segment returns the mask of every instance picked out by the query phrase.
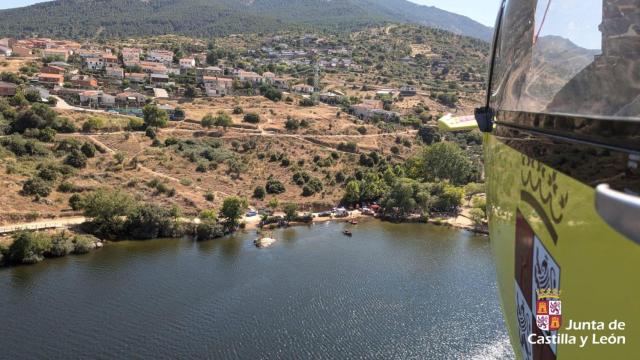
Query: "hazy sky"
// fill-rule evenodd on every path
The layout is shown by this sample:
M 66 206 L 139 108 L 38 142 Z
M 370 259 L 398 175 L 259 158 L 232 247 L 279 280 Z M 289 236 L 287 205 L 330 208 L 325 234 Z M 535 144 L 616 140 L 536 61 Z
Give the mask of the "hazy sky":
M 436 6 L 445 10 L 468 16 L 486 25 L 493 26 L 496 17 L 499 0 L 409 0 L 416 3 L 433 6 Z M 0 9 L 5 8 L 10 8 L 24 6 L 43 1 L 44 0 L 0 0 Z

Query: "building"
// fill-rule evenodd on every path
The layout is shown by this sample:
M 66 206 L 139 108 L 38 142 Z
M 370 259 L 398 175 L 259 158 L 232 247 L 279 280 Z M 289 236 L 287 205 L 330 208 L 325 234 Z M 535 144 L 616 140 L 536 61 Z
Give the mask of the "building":
M 167 66 L 173 63 L 174 54 L 173 51 L 163 50 L 151 50 L 148 54 L 147 59 L 154 62 L 158 62 L 167 65 Z
M 18 41 L 14 38 L 7 38 L 9 37 L 0 39 L 0 46 L 3 46 L 8 48 L 12 48 L 17 42 Z
M 71 84 L 75 87 L 90 88 L 94 88 L 98 86 L 98 83 L 96 79 L 90 76 L 86 75 L 76 75 L 71 78 Z
M 200 68 L 196 68 L 196 80 L 198 83 L 202 83 L 203 77 L 206 76 L 212 77 L 221 76 L 223 75 L 224 71 L 222 68 L 215 66 L 208 66 L 210 67 Z
M 115 106 L 116 102 L 116 97 L 112 95 L 105 93 L 102 91 L 91 90 L 87 90 L 79 93 L 80 104 L 84 106 L 93 107 L 111 107 Z
M 413 85 L 405 85 L 400 88 L 400 95 L 403 96 L 413 96 L 417 95 L 417 87 Z
M 315 90 L 316 89 L 312 86 L 304 84 L 298 84 L 293 87 L 293 91 L 299 93 L 308 94 L 312 94 Z
M 50 91 L 47 89 L 43 87 L 39 86 L 30 86 L 26 89 L 25 93 L 38 93 L 39 97 L 40 97 L 41 101 L 47 101 L 50 96 Z
M 4 55 L 5 57 L 9 57 L 13 54 L 12 49 L 6 46 L 2 45 L 0 45 L 0 55 Z
M 144 73 L 127 73 L 124 77 L 133 83 L 143 84 L 146 83 L 148 75 Z
M 340 97 L 338 94 L 332 92 L 327 92 L 319 94 L 319 101 L 332 105 L 339 103 Z
M 228 95 L 232 92 L 233 88 L 233 79 L 229 78 L 215 77 L 210 77 L 206 76 L 202 78 L 205 90 L 207 96 L 212 97 L 219 97 Z
M 107 67 L 106 70 L 106 76 L 110 78 L 119 79 L 123 79 L 124 77 L 124 70 L 120 67 Z
M 121 107 L 139 107 L 143 106 L 146 102 L 146 96 L 142 94 L 134 92 L 122 92 L 124 93 L 117 94 L 115 98 L 116 104 Z
M 62 86 L 64 83 L 64 76 L 60 74 L 53 74 L 42 73 L 38 74 L 38 81 L 42 84 L 50 86 L 57 86 L 55 85 Z
M 85 61 L 86 67 L 90 70 L 96 71 L 101 70 L 104 68 L 104 64 L 101 57 L 91 57 L 90 58 L 86 58 Z
M 155 74 L 155 73 L 150 75 L 150 81 L 152 85 L 157 86 L 165 86 L 169 84 L 170 80 L 169 76 L 164 74 Z
M 179 65 L 181 69 L 190 69 L 195 68 L 196 64 L 196 63 L 195 59 L 191 58 L 183 58 L 179 60 Z
M 140 63 L 140 58 L 142 54 L 142 49 L 136 48 L 123 48 L 121 53 L 122 53 L 123 62 L 125 66 L 130 67 L 141 64 Z
M 167 74 L 168 70 L 166 66 L 157 62 L 141 61 L 139 64 L 143 72 L 151 74 L 151 73 L 160 74 Z
M 263 80 L 262 76 L 254 72 L 240 70 L 238 71 L 237 72 L 237 77 L 240 81 L 247 82 L 248 82 L 254 85 L 261 84 Z
M 377 117 L 383 120 L 388 121 L 399 117 L 397 113 L 391 111 L 383 110 L 383 102 L 376 100 L 365 100 L 361 103 L 356 105 L 352 105 L 350 109 L 353 114 L 363 120 L 369 120 Z
M 108 68 L 119 67 L 119 62 L 117 56 L 110 54 L 102 54 L 101 58 L 105 68 Z
M 168 92 L 165 89 L 161 88 L 154 88 L 153 90 L 154 94 L 154 98 L 166 99 L 169 98 Z
M 49 64 L 50 65 L 43 66 L 40 70 L 41 73 L 55 74 L 59 74 L 63 75 L 66 71 L 66 69 L 62 67 Z
M 17 90 L 17 86 L 16 84 L 0 81 L 0 96 L 13 96 L 15 95 Z
M 274 80 L 276 79 L 276 75 L 274 73 L 270 72 L 265 72 L 262 74 L 262 78 L 263 76 L 265 82 L 269 84 L 273 84 Z
M 13 55 L 21 57 L 28 57 L 33 55 L 33 53 L 32 49 L 24 46 L 16 45 L 12 47 L 12 51 Z

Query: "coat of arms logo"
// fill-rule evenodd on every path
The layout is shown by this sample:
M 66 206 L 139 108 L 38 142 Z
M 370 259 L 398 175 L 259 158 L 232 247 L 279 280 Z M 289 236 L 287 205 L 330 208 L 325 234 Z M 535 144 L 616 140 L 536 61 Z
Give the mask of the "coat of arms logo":
M 561 327 L 562 321 L 562 306 L 560 298 L 560 289 L 537 289 L 537 294 L 536 309 L 535 307 L 536 324 L 539 329 L 545 331 L 556 331 Z

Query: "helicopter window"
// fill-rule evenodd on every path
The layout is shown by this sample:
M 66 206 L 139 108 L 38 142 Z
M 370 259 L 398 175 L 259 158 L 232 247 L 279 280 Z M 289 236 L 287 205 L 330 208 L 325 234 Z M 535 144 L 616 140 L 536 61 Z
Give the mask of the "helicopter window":
M 496 53 L 491 94 L 492 107 L 498 110 L 539 113 L 632 118 L 640 121 L 640 3 L 636 0 L 507 0 L 499 37 L 496 43 Z

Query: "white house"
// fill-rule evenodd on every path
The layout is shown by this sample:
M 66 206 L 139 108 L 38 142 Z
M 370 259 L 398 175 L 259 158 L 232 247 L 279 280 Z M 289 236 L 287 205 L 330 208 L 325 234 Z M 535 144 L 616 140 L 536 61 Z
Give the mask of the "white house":
M 0 55 L 4 55 L 5 57 L 9 57 L 12 55 L 12 51 L 11 48 L 1 45 L 0 46 Z
M 92 58 L 86 58 L 85 63 L 88 69 L 96 71 L 96 70 L 100 70 L 104 69 L 104 63 L 102 59 L 103 58 L 94 57 L 90 57 Z
M 172 51 L 164 50 L 151 50 L 148 54 L 147 58 L 151 61 L 159 62 L 164 64 L 167 65 L 171 64 L 173 61 L 174 54 Z
M 196 63 L 196 62 L 194 58 L 183 58 L 179 60 L 179 65 L 181 69 L 191 69 L 195 67 Z

